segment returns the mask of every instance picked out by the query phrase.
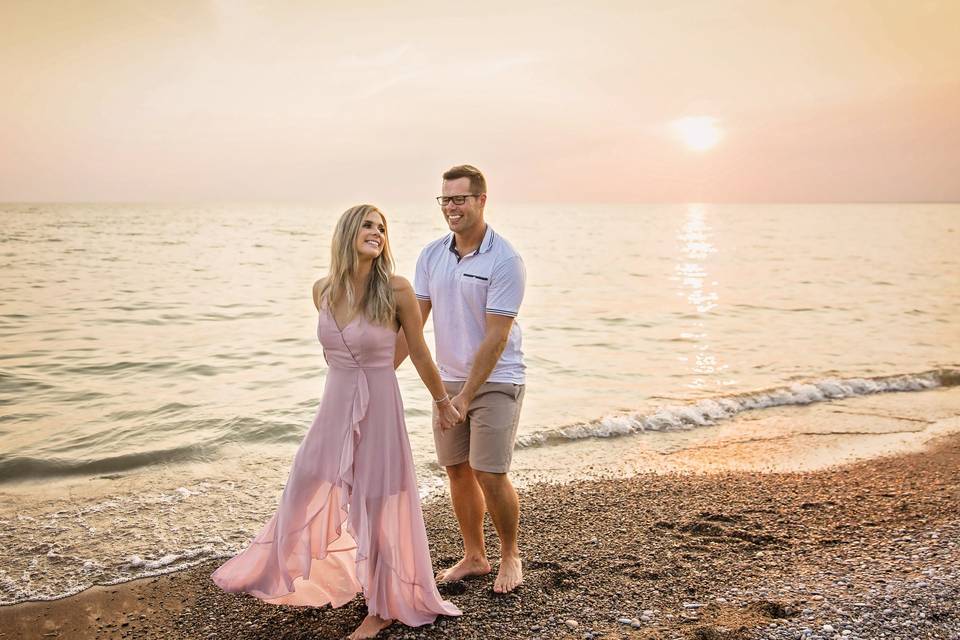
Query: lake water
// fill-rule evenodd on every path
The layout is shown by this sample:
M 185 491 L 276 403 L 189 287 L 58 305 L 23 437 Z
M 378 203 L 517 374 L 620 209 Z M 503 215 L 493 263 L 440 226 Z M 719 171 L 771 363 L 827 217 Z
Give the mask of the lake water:
M 0 603 L 65 595 L 95 583 L 121 581 L 230 554 L 245 543 L 272 511 L 294 452 L 316 410 L 325 372 L 311 296 L 312 281 L 324 274 L 337 210 L 316 206 L 270 205 L 0 205 L 0 341 Z M 529 282 L 520 315 L 529 380 L 518 441 L 528 468 L 598 446 L 614 447 L 637 432 L 653 439 L 683 430 L 706 442 L 712 427 L 748 411 L 887 392 L 921 392 L 953 383 L 960 363 L 960 205 L 506 205 L 490 202 L 486 220 L 524 256 Z M 409 362 L 398 371 L 423 494 L 442 486 L 441 470 L 433 463 L 429 399 Z M 438 207 L 385 207 L 399 273 L 411 277 L 419 249 L 446 231 Z

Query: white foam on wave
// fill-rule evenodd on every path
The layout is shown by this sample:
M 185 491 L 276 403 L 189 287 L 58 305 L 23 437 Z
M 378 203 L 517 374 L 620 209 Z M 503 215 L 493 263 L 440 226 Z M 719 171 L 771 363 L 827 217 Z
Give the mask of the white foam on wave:
M 94 585 L 109 586 L 184 570 L 210 560 L 231 558 L 238 549 L 218 550 L 212 545 L 205 545 L 201 547 L 173 553 L 167 553 L 155 559 L 145 558 L 135 555 L 127 557 L 123 569 L 110 578 L 104 579 L 102 575 L 92 582 L 84 581 L 68 585 L 65 589 L 55 593 L 39 593 L 32 588 L 32 575 L 26 571 L 18 582 L 4 572 L 0 571 L 0 586 L 12 597 L 0 598 L 0 607 L 25 601 L 52 601 L 75 595 Z M 79 570 L 82 574 L 99 573 L 105 569 L 104 564 L 95 560 L 83 560 Z
M 208 559 L 206 558 L 214 557 L 217 552 L 212 545 L 205 545 L 199 548 L 182 551 L 175 553 L 167 553 L 156 559 L 150 560 L 146 560 L 137 555 L 132 555 L 127 558 L 127 566 L 137 572 L 146 571 L 152 571 L 166 567 L 174 564 L 199 558 Z
M 663 406 L 646 413 L 636 412 L 606 416 L 595 421 L 580 423 L 557 429 L 539 431 L 518 437 L 517 447 L 534 447 L 553 442 L 591 438 L 607 438 L 648 431 L 676 431 L 711 426 L 744 412 L 791 405 L 803 405 L 877 393 L 921 391 L 940 387 L 944 376 L 957 376 L 957 371 L 929 371 L 922 373 L 870 378 L 828 378 L 755 392 L 701 400 L 695 403 Z
M 182 570 L 209 560 L 230 557 L 238 551 L 223 539 L 196 540 L 196 530 L 185 536 L 174 533 L 159 538 L 137 530 L 136 519 L 140 514 L 154 522 L 170 518 L 185 503 L 208 495 L 212 485 L 202 481 L 194 485 L 180 486 L 168 491 L 113 496 L 47 512 L 40 517 L 22 514 L 5 522 L 19 524 L 40 537 L 28 536 L 26 540 L 17 539 L 19 545 L 37 555 L 6 567 L 0 562 L 0 606 L 26 601 L 49 601 L 71 596 L 95 585 L 110 585 Z M 109 544 L 104 545 L 92 518 L 99 518 L 96 524 L 110 523 L 127 532 L 124 546 L 144 549 L 135 553 L 112 558 L 103 552 Z M 187 543 L 182 549 L 167 545 L 181 541 Z M 161 542 L 165 545 L 150 549 L 150 542 Z M 77 549 L 82 555 L 69 554 L 64 549 Z
M 225 551 L 216 551 L 211 549 L 209 553 L 193 556 L 189 554 L 169 554 L 157 561 L 147 561 L 143 570 L 138 570 L 134 575 L 119 577 L 115 579 L 97 582 L 97 584 L 109 586 L 129 582 L 133 580 L 173 573 L 198 565 L 210 560 L 232 558 L 240 549 L 233 549 Z M 160 564 L 161 560 L 165 563 Z

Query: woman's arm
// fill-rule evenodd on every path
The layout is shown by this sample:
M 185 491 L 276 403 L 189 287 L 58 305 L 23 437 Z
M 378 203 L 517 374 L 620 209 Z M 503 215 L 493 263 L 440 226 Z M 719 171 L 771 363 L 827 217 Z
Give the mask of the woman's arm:
M 409 352 L 404 330 L 402 328 L 398 333 L 395 350 L 394 369 L 398 368 L 407 357 Z M 431 301 L 427 300 L 417 299 L 421 320 L 420 324 L 421 328 L 424 326 L 432 308 Z
M 412 287 L 404 277 L 393 276 L 391 282 L 395 296 L 398 318 L 405 337 L 410 357 L 420 377 L 429 391 L 437 407 L 442 428 L 447 428 L 460 421 L 461 416 L 453 409 L 435 364 L 423 337 L 423 324 L 420 313 L 420 308 Z

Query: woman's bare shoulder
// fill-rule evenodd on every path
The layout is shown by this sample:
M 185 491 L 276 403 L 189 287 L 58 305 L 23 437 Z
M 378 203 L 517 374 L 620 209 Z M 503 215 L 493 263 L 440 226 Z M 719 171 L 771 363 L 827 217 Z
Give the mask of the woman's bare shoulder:
M 389 282 L 392 289 L 396 292 L 407 290 L 412 288 L 412 287 L 408 279 L 402 276 L 394 274 L 390 276 Z
M 320 292 L 327 279 L 326 277 L 318 279 L 313 285 L 312 294 L 314 303 L 318 310 L 320 310 Z

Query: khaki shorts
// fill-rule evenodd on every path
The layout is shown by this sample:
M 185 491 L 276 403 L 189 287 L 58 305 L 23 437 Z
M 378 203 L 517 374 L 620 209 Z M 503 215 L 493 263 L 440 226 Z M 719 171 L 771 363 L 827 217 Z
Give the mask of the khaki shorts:
M 524 393 L 525 385 L 489 382 L 481 386 L 468 408 L 466 420 L 443 432 L 434 424 L 434 437 L 438 461 L 441 466 L 452 466 L 468 461 L 473 469 L 493 473 L 505 473 L 509 471 Z M 462 389 L 464 382 L 443 382 L 448 394 L 453 397 Z

